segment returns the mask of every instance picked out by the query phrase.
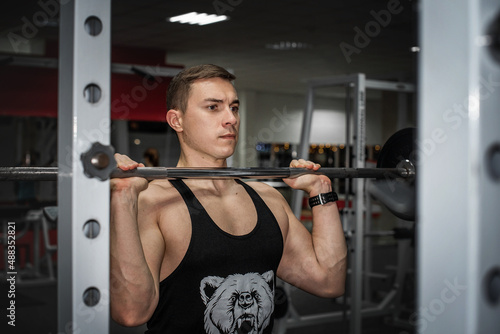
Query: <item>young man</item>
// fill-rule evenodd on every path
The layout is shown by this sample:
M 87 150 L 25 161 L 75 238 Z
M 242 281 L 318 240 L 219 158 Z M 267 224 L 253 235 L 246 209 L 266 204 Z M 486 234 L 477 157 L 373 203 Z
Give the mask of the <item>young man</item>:
M 326 297 L 336 297 L 343 294 L 346 271 L 346 247 L 337 207 L 334 201 L 313 207 L 313 230 L 310 234 L 295 216 L 284 198 L 274 188 L 259 182 L 244 183 L 238 180 L 198 179 L 147 181 L 141 178 L 111 180 L 111 314 L 117 322 L 127 326 L 135 326 L 148 322 L 148 333 L 271 333 L 273 325 L 274 293 L 276 277 L 313 294 Z M 238 98 L 232 82 L 236 77 L 216 65 L 202 65 L 182 71 L 171 82 L 167 98 L 167 122 L 177 132 L 181 148 L 178 167 L 226 167 L 226 159 L 234 153 L 239 129 Z M 304 190 L 310 197 L 332 192 L 331 182 L 327 176 L 306 175 L 297 178 L 284 180 L 291 188 Z M 119 167 L 125 171 L 141 165 L 125 156 L 117 154 L 116 159 Z M 320 166 L 309 161 L 293 160 L 291 166 L 317 170 Z

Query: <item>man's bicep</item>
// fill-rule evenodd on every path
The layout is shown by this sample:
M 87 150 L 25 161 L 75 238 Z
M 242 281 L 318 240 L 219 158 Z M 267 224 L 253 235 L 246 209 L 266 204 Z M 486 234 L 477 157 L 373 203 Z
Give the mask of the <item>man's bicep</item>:
M 288 215 L 288 230 L 285 238 L 283 254 L 278 271 L 278 275 L 280 278 L 293 285 L 300 288 L 307 288 L 307 280 L 309 280 L 311 275 L 317 262 L 314 253 L 311 235 L 309 231 L 304 226 L 293 214 L 290 208 L 287 213 Z

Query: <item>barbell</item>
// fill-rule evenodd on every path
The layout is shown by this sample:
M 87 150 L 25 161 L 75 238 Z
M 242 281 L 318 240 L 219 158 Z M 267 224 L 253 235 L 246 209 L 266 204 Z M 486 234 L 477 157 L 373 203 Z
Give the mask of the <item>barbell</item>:
M 314 171 L 303 168 L 291 168 L 287 167 L 279 168 L 187 168 L 165 167 L 138 167 L 137 169 L 126 171 L 116 168 L 111 172 L 110 177 L 115 178 L 143 177 L 150 180 L 159 179 L 181 179 L 185 178 L 208 179 L 272 179 L 293 178 L 308 174 L 326 175 L 331 178 L 384 178 L 388 177 L 405 178 L 412 178 L 415 174 L 415 170 L 409 166 L 404 166 L 399 168 L 322 168 L 318 171 Z M 56 181 L 58 174 L 58 167 L 0 167 L 0 181 L 14 181 L 18 180 L 41 181 Z
M 416 176 L 415 165 L 415 138 L 416 132 L 414 128 L 407 128 L 394 133 L 383 146 L 377 161 L 377 168 L 321 168 L 316 171 L 303 168 L 180 168 L 168 167 L 140 167 L 133 170 L 125 171 L 119 169 L 112 163 L 114 150 L 111 146 L 106 146 L 99 143 L 94 143 L 89 150 L 81 155 L 84 173 L 87 177 L 105 180 L 109 178 L 118 178 L 141 177 L 151 180 L 158 179 L 184 179 L 188 178 L 203 179 L 273 179 L 293 178 L 309 174 L 325 175 L 330 178 L 363 178 L 378 179 L 368 184 L 367 191 L 381 202 L 394 214 L 401 219 L 410 220 L 415 220 L 415 197 L 414 180 Z M 57 181 L 59 169 L 55 167 L 0 167 L 0 181 L 17 181 L 21 180 L 36 181 Z M 407 182 L 397 182 L 402 179 Z
M 186 178 L 209 179 L 272 179 L 293 178 L 308 174 L 325 175 L 330 178 L 364 178 L 387 179 L 399 178 L 413 180 L 415 176 L 415 166 L 410 159 L 413 152 L 414 129 L 404 129 L 395 133 L 382 148 L 376 168 L 320 168 L 317 172 L 304 168 L 292 168 L 288 167 L 274 168 L 188 168 L 166 167 L 141 167 L 128 171 L 124 171 L 111 164 L 114 151 L 111 147 L 102 145 L 95 142 L 90 149 L 81 156 L 85 174 L 90 177 L 96 177 L 104 180 L 108 178 L 118 178 L 141 177 L 151 180 L 158 179 L 173 179 Z M 0 167 L 0 181 L 16 181 L 20 180 L 37 181 L 56 181 L 59 171 L 57 167 Z

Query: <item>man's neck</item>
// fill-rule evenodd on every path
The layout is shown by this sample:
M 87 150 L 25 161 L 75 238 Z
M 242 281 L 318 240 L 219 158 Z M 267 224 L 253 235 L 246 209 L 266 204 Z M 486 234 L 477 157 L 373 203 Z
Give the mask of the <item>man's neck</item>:
M 183 167 L 194 168 L 199 167 L 216 168 L 227 167 L 227 159 L 216 159 L 209 157 L 200 156 L 192 157 L 195 155 L 188 157 L 182 152 L 177 164 L 177 167 Z M 235 183 L 233 179 L 187 179 L 187 184 L 195 185 L 198 188 L 213 189 L 219 192 L 223 192 L 229 188 L 227 187 L 234 186 Z
M 217 159 L 209 156 L 205 156 L 192 154 L 185 154 L 181 153 L 179 160 L 178 159 L 177 167 L 205 167 L 214 168 L 227 167 L 227 161 L 225 158 Z

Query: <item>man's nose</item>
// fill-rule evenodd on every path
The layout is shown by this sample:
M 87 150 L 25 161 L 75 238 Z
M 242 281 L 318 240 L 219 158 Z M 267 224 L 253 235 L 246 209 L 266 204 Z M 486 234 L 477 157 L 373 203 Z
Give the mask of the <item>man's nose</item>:
M 239 117 L 237 113 L 232 111 L 231 108 L 232 107 L 228 107 L 227 106 L 226 111 L 224 114 L 224 119 L 223 121 L 224 125 L 229 125 L 227 124 L 234 125 L 238 123 Z

